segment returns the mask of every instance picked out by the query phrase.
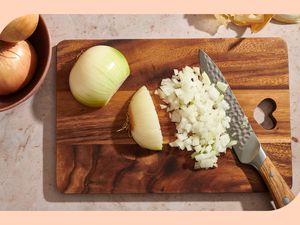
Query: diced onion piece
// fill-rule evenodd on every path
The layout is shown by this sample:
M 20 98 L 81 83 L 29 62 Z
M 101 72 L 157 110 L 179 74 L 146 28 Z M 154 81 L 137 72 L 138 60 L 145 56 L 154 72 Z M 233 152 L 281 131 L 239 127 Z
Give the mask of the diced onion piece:
M 163 139 L 158 117 L 150 94 L 148 90 L 145 86 L 142 86 L 133 96 L 129 105 L 129 115 L 131 135 L 138 145 L 144 148 L 152 150 L 162 150 L 162 145 Z
M 225 111 L 229 109 L 229 105 L 224 98 L 223 94 L 226 90 L 228 85 L 219 81 L 217 84 L 212 84 L 208 76 L 205 72 L 201 74 L 199 67 L 186 67 L 179 71 L 174 69 L 174 75 L 169 79 L 163 79 L 160 87 L 156 92 L 167 105 L 166 111 L 170 113 L 171 121 L 176 123 L 176 140 L 169 145 L 172 147 L 177 147 L 182 150 L 193 151 L 191 156 L 195 161 L 194 169 L 217 167 L 217 160 L 220 153 L 224 153 L 228 147 L 231 147 L 236 144 L 236 141 L 230 139 L 227 130 L 230 126 L 230 120 Z
M 222 82 L 218 81 L 216 85 L 219 90 L 223 93 L 225 93 L 227 88 L 228 88 L 228 84 L 226 84 Z
M 208 75 L 207 76 L 206 72 L 204 72 L 200 75 L 202 75 L 202 82 L 206 85 L 210 85 L 211 83 L 211 82 Z
M 166 105 L 160 104 L 160 108 L 162 109 L 166 109 L 168 107 Z

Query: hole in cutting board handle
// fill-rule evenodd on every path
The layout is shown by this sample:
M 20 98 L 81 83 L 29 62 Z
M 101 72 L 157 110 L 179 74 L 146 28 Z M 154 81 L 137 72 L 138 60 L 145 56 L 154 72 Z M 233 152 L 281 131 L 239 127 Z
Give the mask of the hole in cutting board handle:
M 277 123 L 277 122 L 273 115 L 272 114 L 276 109 L 277 106 L 275 101 L 274 100 L 270 98 L 265 98 L 267 99 L 262 100 L 257 106 L 254 111 L 254 118 L 258 124 L 259 124 L 265 129 L 270 130 L 276 127 Z

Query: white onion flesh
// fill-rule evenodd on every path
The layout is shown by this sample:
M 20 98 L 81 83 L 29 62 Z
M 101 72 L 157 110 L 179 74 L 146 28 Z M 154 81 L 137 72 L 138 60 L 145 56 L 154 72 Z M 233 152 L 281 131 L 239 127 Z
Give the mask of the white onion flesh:
M 74 65 L 70 73 L 69 82 L 71 92 L 77 101 L 78 101 L 84 105 L 91 107 L 102 107 L 106 105 L 114 94 L 130 74 L 129 64 L 123 54 L 116 49 L 108 46 L 99 45 L 90 48 L 82 54 Z
M 145 86 L 142 86 L 134 95 L 131 100 L 129 106 L 129 112 L 130 126 L 131 134 L 136 143 L 142 147 L 151 150 L 162 150 L 162 145 L 163 139 L 158 117 L 155 107 L 150 94 L 148 90 Z
M 227 148 L 229 148 L 236 144 L 236 141 L 232 140 L 226 130 L 230 127 L 230 117 L 226 116 L 226 112 L 229 108 L 229 104 L 224 99 L 223 93 L 226 91 L 227 85 L 223 83 L 212 84 L 207 74 L 201 73 L 198 67 L 191 68 L 187 66 L 180 71 L 175 70 L 171 78 L 163 79 L 160 88 L 155 92 L 167 105 L 166 109 L 170 114 L 171 121 L 176 124 L 176 140 L 170 143 L 170 147 L 178 147 L 179 149 L 194 152 L 192 156 L 196 161 L 194 167 L 196 169 L 217 167 L 217 161 L 220 153 L 225 153 Z

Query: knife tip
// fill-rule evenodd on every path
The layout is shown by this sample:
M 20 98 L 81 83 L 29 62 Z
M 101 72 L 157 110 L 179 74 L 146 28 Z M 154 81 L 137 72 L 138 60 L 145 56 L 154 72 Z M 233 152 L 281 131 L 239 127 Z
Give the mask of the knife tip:
M 205 62 L 205 58 L 206 54 L 203 49 L 199 49 L 199 53 L 200 65 L 200 69 L 204 66 Z
M 199 54 L 201 57 L 202 53 L 203 55 L 204 53 L 203 49 L 199 49 Z

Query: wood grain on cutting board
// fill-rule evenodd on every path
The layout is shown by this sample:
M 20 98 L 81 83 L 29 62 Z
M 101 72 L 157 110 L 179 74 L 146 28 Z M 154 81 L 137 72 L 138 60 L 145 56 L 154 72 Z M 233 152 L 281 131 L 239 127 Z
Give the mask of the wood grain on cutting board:
M 266 191 L 266 187 L 256 171 L 250 166 L 240 164 L 233 153 L 229 151 L 219 157 L 218 168 L 198 171 L 193 170 L 193 161 L 190 157 L 190 153 L 171 148 L 166 144 L 174 139 L 175 126 L 170 121 L 167 113 L 159 108 L 160 100 L 157 96 L 152 95 L 159 116 L 165 143 L 163 151 L 159 152 L 142 149 L 135 144 L 126 131 L 117 133 L 126 119 L 127 108 L 131 97 L 140 86 L 145 85 L 153 92 L 159 85 L 162 78 L 170 77 L 174 68 L 180 69 L 185 66 L 199 66 L 198 51 L 201 47 L 216 62 L 226 78 L 249 119 L 251 124 L 267 153 L 290 186 L 292 182 L 292 175 L 290 133 L 288 70 L 288 57 L 286 44 L 283 40 L 276 38 L 250 38 L 244 39 L 232 38 L 230 39 L 178 39 L 134 40 L 70 40 L 61 42 L 57 47 L 57 122 L 56 126 L 57 162 L 56 176 L 58 191 L 66 193 L 181 193 L 204 192 L 251 192 Z M 74 100 L 69 90 L 68 81 L 70 69 L 83 51 L 98 44 L 108 45 L 116 48 L 124 54 L 130 64 L 131 74 L 111 100 L 108 105 L 100 109 L 94 109 L 83 106 Z M 256 123 L 253 117 L 253 111 L 258 104 L 266 98 L 272 98 L 276 103 L 277 108 L 273 115 L 277 121 L 276 127 L 271 130 L 266 130 Z

